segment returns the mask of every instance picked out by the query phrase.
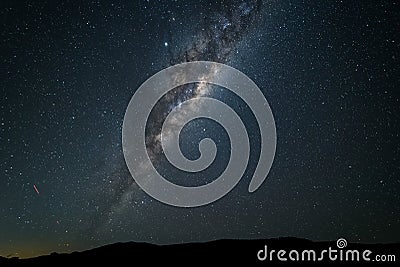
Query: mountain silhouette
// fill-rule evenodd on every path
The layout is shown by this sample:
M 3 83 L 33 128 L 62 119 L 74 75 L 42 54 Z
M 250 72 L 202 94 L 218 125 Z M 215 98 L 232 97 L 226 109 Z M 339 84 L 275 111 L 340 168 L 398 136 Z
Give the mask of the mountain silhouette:
M 168 245 L 160 245 L 130 242 L 112 244 L 80 252 L 64 253 L 57 253 L 26 259 L 0 257 L 0 266 L 60 266 L 86 265 L 95 266 L 96 264 L 117 266 L 121 265 L 128 266 L 141 266 L 147 264 L 183 264 L 187 266 L 202 264 L 212 265 L 219 264 L 234 264 L 243 263 L 247 266 L 258 265 L 288 265 L 310 263 L 315 264 L 340 263 L 344 264 L 344 260 L 340 260 L 340 250 L 345 255 L 348 250 L 359 250 L 360 261 L 352 260 L 351 264 L 369 264 L 377 263 L 375 255 L 384 255 L 386 260 L 384 264 L 394 265 L 396 261 L 400 261 L 400 244 L 367 244 L 349 243 L 342 249 L 338 249 L 336 241 L 329 241 L 315 242 L 305 239 L 287 237 L 282 238 L 259 240 L 219 240 L 201 243 L 191 243 Z M 322 261 L 318 261 L 321 251 L 330 248 L 336 251 L 337 259 L 334 261 L 330 260 L 326 252 Z M 316 262 L 308 258 L 308 251 L 305 255 L 306 260 L 301 262 L 301 253 L 305 250 L 315 250 L 317 255 Z M 299 251 L 300 260 L 290 260 L 288 254 L 293 250 Z M 286 261 L 279 261 L 276 254 L 281 250 L 285 250 Z M 364 250 L 371 250 L 370 261 L 361 259 Z M 258 256 L 263 259 L 266 247 L 268 256 L 264 260 L 260 260 Z M 272 250 L 273 259 L 271 263 L 270 254 Z M 294 259 L 297 253 L 291 252 Z M 394 255 L 394 257 L 389 259 L 389 255 Z

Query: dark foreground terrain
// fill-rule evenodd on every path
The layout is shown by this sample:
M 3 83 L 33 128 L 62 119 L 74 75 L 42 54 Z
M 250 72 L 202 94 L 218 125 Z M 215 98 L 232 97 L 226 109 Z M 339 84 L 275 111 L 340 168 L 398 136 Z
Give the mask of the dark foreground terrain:
M 400 261 L 400 244 L 359 244 L 349 243 L 343 249 L 338 249 L 336 241 L 328 242 L 313 242 L 305 239 L 289 238 L 278 238 L 280 239 L 256 240 L 222 240 L 203 243 L 193 243 L 161 246 L 143 243 L 117 243 L 81 252 L 74 252 L 70 254 L 53 254 L 29 259 L 7 258 L 0 257 L 0 266 L 78 266 L 122 266 L 140 266 L 157 263 L 165 265 L 184 265 L 188 266 L 202 264 L 213 267 L 217 264 L 231 264 L 244 263 L 237 266 L 265 265 L 264 266 L 280 264 L 289 265 L 322 263 L 323 265 L 330 264 L 345 264 L 347 254 L 349 265 L 365 264 L 370 265 L 379 261 L 380 265 L 394 265 Z M 280 256 L 288 261 L 279 261 L 277 254 L 279 250 L 285 250 Z M 262 260 L 265 256 L 265 246 L 267 246 L 267 256 L 263 261 L 259 260 L 258 255 Z M 332 250 L 331 256 L 337 260 L 329 259 L 329 246 Z M 316 259 L 314 262 L 311 250 L 316 251 Z M 368 257 L 369 261 L 363 260 L 363 253 Z M 359 254 L 359 262 L 356 258 L 355 249 Z M 321 254 L 323 250 L 327 250 L 321 260 Z M 298 261 L 297 254 L 292 250 L 298 250 Z M 371 250 L 370 254 L 364 250 Z M 272 262 L 270 255 L 272 251 Z M 342 260 L 339 258 L 342 253 Z

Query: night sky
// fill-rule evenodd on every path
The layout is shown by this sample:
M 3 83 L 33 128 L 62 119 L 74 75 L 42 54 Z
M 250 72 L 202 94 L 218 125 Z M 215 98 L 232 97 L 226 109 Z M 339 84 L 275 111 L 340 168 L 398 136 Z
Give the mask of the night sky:
M 26 257 L 56 252 L 81 250 L 120 241 L 142 241 L 160 244 L 203 241 L 224 238 L 266 238 L 290 236 L 321 240 L 333 240 L 343 236 L 351 242 L 400 242 L 400 149 L 399 145 L 400 83 L 400 6 L 394 1 L 204 1 L 138 1 L 121 2 L 85 1 L 1 1 L 0 86 L 1 91 L 0 106 L 0 255 Z M 126 108 L 136 89 L 153 74 L 171 65 L 195 60 L 208 60 L 227 64 L 245 73 L 260 87 L 273 111 L 277 130 L 277 149 L 274 162 L 266 180 L 256 192 L 250 194 L 247 189 L 259 156 L 259 131 L 253 115 L 246 104 L 224 88 L 213 88 L 210 95 L 226 103 L 239 113 L 249 132 L 252 148 L 248 167 L 240 183 L 225 197 L 207 206 L 195 208 L 177 208 L 155 201 L 136 185 L 127 168 L 122 151 L 122 124 Z M 184 154 L 193 159 L 199 156 L 197 145 L 205 136 L 215 139 L 218 150 L 216 160 L 208 169 L 196 176 L 175 170 L 165 159 L 155 138 L 166 115 L 176 105 L 194 96 L 193 90 L 186 86 L 166 95 L 153 110 L 146 131 L 148 149 L 158 170 L 175 183 L 193 186 L 209 182 L 218 177 L 229 159 L 229 140 L 221 126 L 210 120 L 195 120 L 182 131 L 181 147 Z

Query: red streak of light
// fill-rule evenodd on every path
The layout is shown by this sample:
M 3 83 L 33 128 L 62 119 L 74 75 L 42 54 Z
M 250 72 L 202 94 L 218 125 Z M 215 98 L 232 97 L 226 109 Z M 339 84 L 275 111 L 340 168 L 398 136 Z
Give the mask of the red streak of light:
M 40 194 L 35 184 L 33 185 L 35 190 L 37 194 Z

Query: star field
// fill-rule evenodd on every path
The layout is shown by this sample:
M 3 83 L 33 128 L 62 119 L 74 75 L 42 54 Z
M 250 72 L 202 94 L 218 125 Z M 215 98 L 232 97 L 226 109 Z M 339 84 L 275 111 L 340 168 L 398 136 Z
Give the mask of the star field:
M 399 105 L 399 52 L 400 44 L 398 4 L 392 1 L 228 1 L 150 1 L 79 2 L 74 1 L 6 2 L 1 4 L 0 57 L 1 71 L 0 126 L 0 255 L 25 257 L 60 251 L 73 251 L 121 241 L 141 241 L 159 243 L 173 243 L 228 238 L 264 238 L 291 236 L 322 240 L 344 237 L 350 241 L 367 242 L 398 242 L 400 232 Z M 126 106 L 137 88 L 152 75 L 170 65 L 195 60 L 210 60 L 225 63 L 245 73 L 261 88 L 271 107 L 276 121 L 278 142 L 274 163 L 266 181 L 255 193 L 249 195 L 247 188 L 258 159 L 258 128 L 248 107 L 234 95 L 221 88 L 214 88 L 209 95 L 231 105 L 244 119 L 252 140 L 250 162 L 243 179 L 234 190 L 217 202 L 200 208 L 184 209 L 167 206 L 146 195 L 135 183 L 126 167 L 122 151 L 121 132 Z M 165 161 L 156 139 L 162 120 L 169 110 L 184 100 L 195 96 L 195 85 L 178 88 L 159 102 L 149 122 L 147 144 L 160 172 L 166 173 L 173 182 L 191 185 L 210 181 L 220 173 L 229 156 L 229 141 L 219 125 L 206 120 L 194 121 L 183 130 L 181 144 L 183 152 L 189 159 L 198 157 L 197 143 L 204 137 L 214 138 L 218 148 L 216 163 L 198 177 L 173 170 Z

